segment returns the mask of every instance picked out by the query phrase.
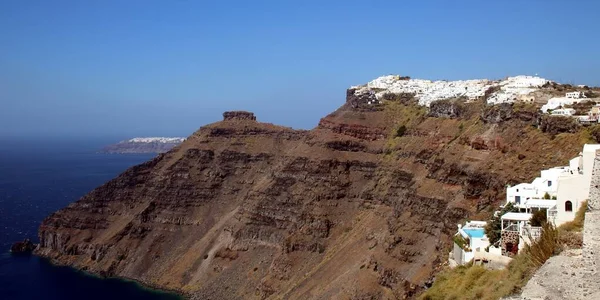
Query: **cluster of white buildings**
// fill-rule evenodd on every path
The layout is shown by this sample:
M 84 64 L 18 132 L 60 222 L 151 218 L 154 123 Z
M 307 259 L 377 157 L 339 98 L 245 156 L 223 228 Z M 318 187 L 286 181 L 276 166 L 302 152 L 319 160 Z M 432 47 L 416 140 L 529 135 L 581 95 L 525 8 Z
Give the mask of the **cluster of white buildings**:
M 488 103 L 494 104 L 515 102 L 521 97 L 534 92 L 544 85 L 549 82 L 549 80 L 535 76 L 516 76 L 514 77 L 509 77 L 499 83 L 500 89 L 501 90 L 489 96 Z
M 588 100 L 586 96 L 583 92 L 571 92 L 565 94 L 565 97 L 556 97 L 549 99 L 547 103 L 542 106 L 541 111 L 546 113 L 551 109 L 552 114 L 569 115 L 564 113 L 566 111 L 571 111 L 573 116 L 575 109 L 564 109 L 563 107 L 567 105 L 572 105 L 583 101 Z
M 187 138 L 179 137 L 137 137 L 126 141 L 126 142 L 137 143 L 182 143 Z
M 541 228 L 532 226 L 529 222 L 536 211 L 545 211 L 548 222 L 558 226 L 573 220 L 582 203 L 589 198 L 592 173 L 597 150 L 600 150 L 600 144 L 586 144 L 580 154 L 569 161 L 569 165 L 542 170 L 539 177 L 535 178 L 531 183 L 523 183 L 513 186 L 508 186 L 506 190 L 506 204 L 511 203 L 519 212 L 510 212 L 501 216 L 501 227 L 502 231 L 499 247 L 490 244 L 484 233 L 470 234 L 477 231 L 467 230 L 475 227 L 480 228 L 485 227 L 485 222 L 472 221 L 463 226 L 459 226 L 457 234 L 469 241 L 469 247 L 459 247 L 455 244 L 450 259 L 458 264 L 464 264 L 479 256 L 502 260 L 501 256 L 511 256 L 524 248 L 524 244 L 529 243 L 541 234 Z M 481 249 L 487 247 L 487 252 Z
M 474 100 L 483 98 L 487 90 L 493 87 L 498 87 L 497 91 L 490 95 L 487 102 L 493 104 L 517 101 L 518 97 L 526 95 L 538 89 L 549 81 L 546 79 L 535 76 L 521 76 L 509 77 L 500 81 L 495 81 L 484 79 L 451 81 L 441 80 L 435 81 L 419 79 L 406 79 L 396 75 L 390 75 L 377 78 L 363 86 L 353 86 L 358 93 L 368 90 L 376 90 L 376 98 L 380 99 L 385 93 L 413 93 L 418 100 L 420 105 L 429 106 L 434 101 L 459 97 L 466 97 L 470 100 Z

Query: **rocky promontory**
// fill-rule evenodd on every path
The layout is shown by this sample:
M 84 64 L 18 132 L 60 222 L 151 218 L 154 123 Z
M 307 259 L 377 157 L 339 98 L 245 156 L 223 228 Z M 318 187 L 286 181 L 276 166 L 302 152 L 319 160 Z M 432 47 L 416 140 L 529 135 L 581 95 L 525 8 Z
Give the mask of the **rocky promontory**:
M 203 126 L 178 146 L 141 165 L 135 166 L 66 207 L 47 217 L 39 228 L 40 247 L 35 252 L 53 261 L 103 275 L 129 278 L 157 287 L 179 291 L 195 299 L 299 299 L 316 298 L 373 299 L 413 297 L 425 288 L 446 260 L 452 237 L 460 220 L 487 216 L 503 200 L 505 185 L 532 179 L 544 166 L 564 164 L 582 148 L 581 134 L 566 131 L 557 137 L 534 126 L 520 107 L 505 103 L 501 111 L 489 112 L 487 101 L 458 98 L 429 108 L 423 105 L 423 96 L 407 77 L 398 77 L 388 86 L 372 84 L 373 92 L 361 86 L 348 89 L 345 103 L 337 110 L 321 119 L 318 126 L 311 130 L 298 130 L 261 122 L 251 112 L 225 112 L 222 121 Z M 493 83 L 465 82 L 470 95 L 477 95 Z M 434 83 L 454 94 L 466 88 Z M 504 93 L 493 99 L 505 99 Z

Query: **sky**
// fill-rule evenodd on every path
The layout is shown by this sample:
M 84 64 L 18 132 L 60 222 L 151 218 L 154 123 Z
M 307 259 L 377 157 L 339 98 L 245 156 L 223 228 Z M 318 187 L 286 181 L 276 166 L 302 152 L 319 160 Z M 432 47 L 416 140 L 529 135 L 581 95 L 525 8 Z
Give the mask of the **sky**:
M 599 30 L 600 1 L 590 0 L 566 1 L 551 0 L 455 1 L 325 1 L 250 1 L 132 0 L 124 1 L 0 0 L 0 136 L 65 136 L 80 137 L 187 136 L 202 126 L 222 119 L 222 112 L 229 110 L 250 110 L 262 121 L 302 129 L 314 128 L 320 119 L 343 104 L 348 86 L 362 84 L 382 75 L 397 74 L 426 79 L 497 79 L 514 75 L 538 75 L 564 83 L 600 85 Z

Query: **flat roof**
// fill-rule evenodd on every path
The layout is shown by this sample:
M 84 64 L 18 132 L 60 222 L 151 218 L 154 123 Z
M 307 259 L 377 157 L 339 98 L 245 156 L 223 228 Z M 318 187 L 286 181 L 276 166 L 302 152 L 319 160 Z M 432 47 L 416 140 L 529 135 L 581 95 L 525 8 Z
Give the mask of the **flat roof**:
M 512 213 L 507 213 L 501 216 L 501 219 L 504 220 L 527 221 L 530 220 L 532 216 L 532 214 L 528 213 L 522 213 L 510 212 Z
M 590 152 L 595 151 L 599 149 L 600 149 L 600 144 L 585 144 L 583 150 L 583 152 Z
M 524 205 L 527 206 L 540 207 L 544 207 L 548 208 L 552 207 L 556 205 L 557 200 L 537 199 L 531 199 L 526 201 L 525 201 Z

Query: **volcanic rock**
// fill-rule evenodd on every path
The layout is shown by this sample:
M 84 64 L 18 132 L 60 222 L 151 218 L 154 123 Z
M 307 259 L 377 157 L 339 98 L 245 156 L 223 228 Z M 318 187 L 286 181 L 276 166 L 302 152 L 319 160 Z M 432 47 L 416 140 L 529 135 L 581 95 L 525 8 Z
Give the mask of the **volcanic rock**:
M 225 112 L 223 121 L 203 126 L 178 147 L 147 162 L 131 168 L 68 206 L 47 217 L 39 228 L 40 247 L 35 252 L 59 264 L 71 266 L 106 276 L 117 276 L 136 280 L 155 287 L 179 291 L 195 299 L 285 299 L 377 297 L 390 299 L 416 296 L 427 285 L 446 260 L 458 222 L 465 219 L 484 218 L 504 200 L 505 184 L 530 180 L 546 165 L 563 165 L 582 148 L 580 136 L 576 133 L 556 139 L 518 118 L 506 118 L 504 112 L 480 120 L 483 102 L 473 103 L 469 110 L 478 110 L 476 115 L 455 114 L 452 109 L 439 112 L 452 118 L 428 117 L 426 109 L 414 103 L 389 100 L 374 103 L 372 95 L 351 92 L 344 105 L 321 120 L 315 129 L 304 131 L 258 122 L 250 112 Z M 546 149 L 562 149 L 542 156 Z M 527 160 L 518 160 L 521 153 L 527 153 Z M 400 137 L 397 132 L 402 125 L 406 129 Z
M 30 253 L 35 249 L 36 245 L 32 243 L 29 239 L 25 239 L 25 240 L 14 243 L 11 247 L 10 252 L 15 254 L 20 253 Z
M 253 113 L 245 111 L 228 111 L 223 113 L 223 117 L 225 121 L 230 120 L 249 120 L 253 121 L 257 120 Z

